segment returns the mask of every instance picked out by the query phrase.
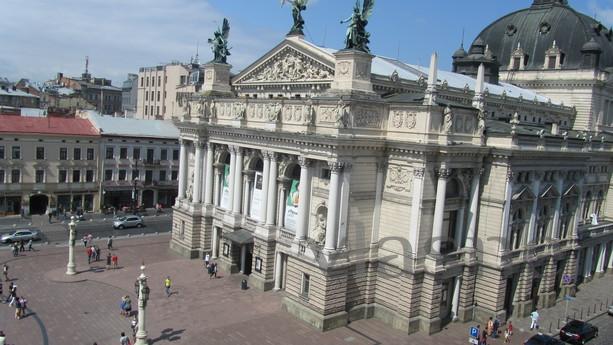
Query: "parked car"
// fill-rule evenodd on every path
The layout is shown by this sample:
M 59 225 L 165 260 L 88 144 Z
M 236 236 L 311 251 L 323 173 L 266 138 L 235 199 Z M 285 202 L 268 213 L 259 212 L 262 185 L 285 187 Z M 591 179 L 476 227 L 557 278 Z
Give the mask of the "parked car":
M 10 233 L 4 234 L 0 237 L 0 241 L 3 243 L 10 243 L 18 241 L 29 241 L 30 239 L 35 240 L 40 240 L 40 231 L 36 229 L 21 229 Z
M 585 344 L 589 340 L 598 336 L 598 328 L 586 322 L 578 320 L 571 320 L 561 329 L 559 334 L 561 340 L 573 344 Z
M 122 229 L 132 227 L 139 227 L 139 228 L 144 226 L 144 222 L 142 217 L 137 215 L 128 215 L 130 216 L 125 216 L 117 218 L 113 221 L 113 228 L 116 229 Z
M 613 305 L 610 305 L 608 308 L 608 314 L 611 316 L 613 316 Z
M 524 345 L 564 345 L 564 343 L 563 342 L 552 337 L 541 333 L 540 333 L 533 336 L 524 342 Z

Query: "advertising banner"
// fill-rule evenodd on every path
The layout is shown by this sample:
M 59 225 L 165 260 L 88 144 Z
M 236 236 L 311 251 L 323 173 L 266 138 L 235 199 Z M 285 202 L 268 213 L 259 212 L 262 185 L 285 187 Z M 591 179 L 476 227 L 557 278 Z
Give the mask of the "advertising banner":
M 256 172 L 254 178 L 254 182 L 252 187 L 252 191 L 251 195 L 252 195 L 250 211 L 250 216 L 258 220 L 262 220 L 260 216 L 261 216 L 262 203 L 265 202 L 262 198 L 263 196 L 263 174 L 260 172 Z
M 284 222 L 285 228 L 291 230 L 296 231 L 297 227 L 298 215 L 298 209 L 300 197 L 299 194 L 299 180 L 292 180 L 291 187 L 286 200 L 286 205 L 285 209 Z
M 230 180 L 229 182 L 230 176 L 230 166 L 226 164 L 225 166 L 224 164 L 224 170 L 222 178 L 222 188 L 221 203 L 221 207 L 225 209 L 231 209 L 230 200 Z

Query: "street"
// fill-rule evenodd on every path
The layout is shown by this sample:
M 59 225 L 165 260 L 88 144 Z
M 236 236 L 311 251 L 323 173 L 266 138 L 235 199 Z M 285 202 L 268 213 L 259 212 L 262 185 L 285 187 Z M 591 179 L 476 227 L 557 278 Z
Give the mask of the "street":
M 112 225 L 113 217 L 100 214 L 86 214 L 86 220 L 77 223 L 77 240 L 88 234 L 92 234 L 93 237 L 105 238 L 111 235 L 115 237 L 119 236 L 155 233 L 164 233 L 170 231 L 172 223 L 172 213 L 169 211 L 158 216 L 145 216 L 144 219 L 145 226 L 141 228 L 113 229 Z M 10 233 L 13 229 L 32 228 L 40 230 L 42 234 L 42 239 L 37 243 L 61 244 L 67 241 L 68 237 L 68 221 L 61 221 L 54 218 L 50 224 L 46 216 L 32 216 L 32 218 L 26 219 L 0 219 L 0 234 Z
M 593 339 L 586 344 L 591 345 L 609 345 L 613 344 L 613 317 L 606 313 L 589 322 L 599 328 L 599 335 L 597 338 Z

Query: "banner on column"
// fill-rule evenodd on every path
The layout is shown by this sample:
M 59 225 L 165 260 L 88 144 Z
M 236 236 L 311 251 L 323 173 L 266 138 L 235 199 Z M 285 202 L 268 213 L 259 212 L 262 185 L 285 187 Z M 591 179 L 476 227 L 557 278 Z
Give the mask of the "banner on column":
M 254 178 L 254 182 L 252 188 L 252 197 L 250 211 L 250 216 L 258 220 L 262 220 L 260 216 L 261 216 L 260 212 L 262 207 L 263 181 L 263 174 L 260 172 L 256 172 Z
M 299 180 L 292 180 L 291 187 L 286 200 L 286 206 L 284 218 L 284 222 L 285 228 L 291 230 L 296 231 L 298 218 L 298 208 L 300 199 L 299 192 Z
M 230 180 L 229 182 L 230 176 L 230 166 L 226 164 L 225 166 L 224 164 L 224 170 L 222 178 L 222 188 L 221 203 L 221 207 L 225 209 L 230 209 L 231 205 L 230 204 Z

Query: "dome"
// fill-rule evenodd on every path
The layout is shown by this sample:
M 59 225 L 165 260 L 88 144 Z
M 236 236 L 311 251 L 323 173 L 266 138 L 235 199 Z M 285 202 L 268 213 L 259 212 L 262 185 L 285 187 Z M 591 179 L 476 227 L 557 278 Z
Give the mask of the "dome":
M 512 54 L 516 49 L 520 45 L 527 57 L 525 69 L 529 70 L 542 69 L 545 63 L 545 52 L 554 45 L 561 50 L 564 55 L 564 62 L 561 69 L 577 69 L 582 67 L 584 52 L 600 53 L 598 67 L 602 69 L 613 66 L 613 32 L 594 19 L 576 11 L 568 5 L 567 0 L 534 0 L 533 4 L 528 8 L 511 13 L 497 20 L 485 28 L 477 37 L 474 43 L 481 47 L 485 44 L 501 64 L 502 69 L 507 69 Z
M 452 58 L 462 58 L 466 56 L 467 54 L 462 45 L 461 47 L 456 50 L 452 56 Z

